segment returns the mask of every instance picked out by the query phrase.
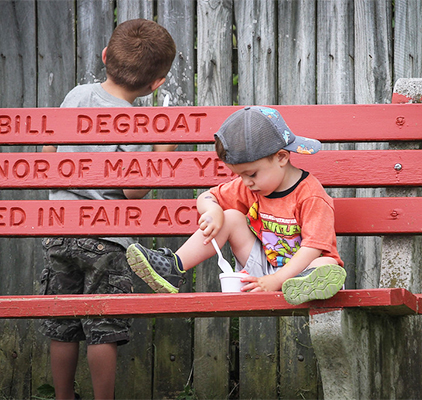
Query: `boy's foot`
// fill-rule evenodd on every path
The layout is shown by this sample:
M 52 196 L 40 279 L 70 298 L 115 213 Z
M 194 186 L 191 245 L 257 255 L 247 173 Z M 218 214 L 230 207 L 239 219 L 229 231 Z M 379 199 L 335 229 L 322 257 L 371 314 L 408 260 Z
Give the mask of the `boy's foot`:
M 346 272 L 344 268 L 338 265 L 332 264 L 334 265 L 326 265 L 308 269 L 296 276 L 285 281 L 282 286 L 282 290 L 286 301 L 291 304 L 295 305 L 314 300 L 320 300 L 327 299 L 335 295 L 343 286 L 346 276 Z
M 177 257 L 169 248 L 161 248 L 157 250 L 151 250 L 144 247 L 138 243 L 129 246 L 126 254 L 128 262 L 132 270 L 152 288 L 155 292 L 164 293 L 178 293 L 180 287 L 185 281 L 184 275 L 186 271 L 180 271 Z

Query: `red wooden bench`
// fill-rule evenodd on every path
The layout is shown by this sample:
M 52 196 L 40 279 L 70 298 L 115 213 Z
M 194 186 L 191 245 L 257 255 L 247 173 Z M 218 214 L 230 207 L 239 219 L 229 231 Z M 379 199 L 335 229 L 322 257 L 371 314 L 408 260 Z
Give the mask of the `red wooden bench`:
M 330 300 L 313 302 L 297 306 L 289 305 L 280 293 L 229 294 L 215 293 L 197 293 L 170 295 L 135 294 L 120 296 L 0 296 L 0 318 L 41 318 L 59 316 L 91 316 L 118 315 L 142 317 L 157 316 L 184 317 L 188 316 L 267 315 L 298 315 L 347 307 L 360 307 L 371 311 L 395 314 L 420 314 L 421 297 L 402 288 L 342 291 Z M 170 142 L 203 144 L 213 142 L 213 134 L 225 119 L 239 107 L 156 107 L 152 108 L 106 109 L 0 109 L 0 139 L 2 145 L 80 143 L 166 143 Z M 0 188 L 19 188 L 97 187 L 206 188 L 230 179 L 230 172 L 212 151 L 163 153 L 81 153 L 77 154 L 55 153 L 0 153 Z M 95 201 L 0 200 L 0 237 L 113 235 L 158 236 L 189 235 L 197 228 L 197 212 L 194 199 Z M 325 142 L 381 142 L 400 143 L 422 140 L 422 104 L 396 104 L 391 105 L 346 105 L 276 106 L 293 130 Z M 422 185 L 422 149 L 397 149 L 393 150 L 324 150 L 310 158 L 293 154 L 293 163 L 315 174 L 326 187 L 416 187 Z M 416 235 L 422 233 L 422 197 L 383 197 L 379 198 L 335 198 L 336 232 L 340 235 Z

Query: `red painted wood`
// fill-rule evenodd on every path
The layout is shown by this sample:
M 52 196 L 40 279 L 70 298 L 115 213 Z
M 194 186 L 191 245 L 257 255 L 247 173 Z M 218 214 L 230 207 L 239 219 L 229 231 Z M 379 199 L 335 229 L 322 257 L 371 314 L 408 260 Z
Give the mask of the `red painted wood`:
M 213 142 L 213 135 L 228 116 L 241 107 L 237 106 L 217 106 L 213 107 L 169 107 L 115 108 L 111 109 L 97 108 L 18 108 L 0 108 L 0 144 L 40 144 L 44 143 L 59 144 L 67 142 L 72 143 L 124 143 L 147 142 L 165 143 L 170 141 L 202 143 Z M 354 105 L 316 105 L 272 106 L 280 111 L 289 126 L 296 134 L 331 142 L 364 141 L 420 140 L 422 136 L 420 128 L 422 121 L 421 104 L 394 104 Z
M 0 236 L 84 236 L 88 235 L 101 236 L 164 236 L 191 235 L 197 228 L 197 220 L 196 201 L 192 199 L 158 199 L 154 200 L 90 201 L 56 201 L 42 200 L 0 201 Z M 422 234 L 422 197 L 398 198 L 342 198 L 334 199 L 336 212 L 336 232 L 341 235 Z
M 231 171 L 219 160 L 214 152 L 210 152 L 130 153 L 0 153 L 0 188 L 6 188 L 117 187 L 210 187 L 226 181 L 232 178 Z M 357 151 L 322 151 L 312 156 L 306 156 L 292 153 L 292 161 L 295 166 L 309 171 L 316 175 L 323 185 L 328 187 L 415 186 L 422 186 L 422 152 L 418 150 L 384 150 Z
M 0 296 L 0 318 L 33 318 L 66 317 L 122 316 L 127 317 L 200 317 L 241 316 L 257 316 L 304 315 L 326 309 L 347 308 L 362 308 L 373 312 L 397 315 L 404 315 L 421 313 L 417 303 L 417 297 L 404 289 L 342 290 L 331 299 L 306 303 L 296 306 L 291 305 L 285 301 L 282 292 L 254 293 L 200 293 L 154 294 L 107 295 L 84 295 L 36 296 Z
M 400 234 L 422 234 L 422 219 L 421 217 L 422 197 L 392 197 L 390 198 L 352 198 L 354 199 L 340 198 L 334 199 L 335 205 L 335 231 L 340 234 L 365 235 Z

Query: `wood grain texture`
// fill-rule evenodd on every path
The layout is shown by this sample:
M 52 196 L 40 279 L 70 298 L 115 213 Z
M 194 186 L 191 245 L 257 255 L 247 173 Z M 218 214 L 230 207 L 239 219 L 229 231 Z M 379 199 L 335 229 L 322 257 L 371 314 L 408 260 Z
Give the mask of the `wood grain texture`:
M 331 309 L 346 307 L 366 308 L 373 312 L 388 313 L 395 315 L 408 315 L 421 313 L 419 307 L 420 295 L 415 295 L 405 289 L 393 288 L 389 289 L 342 290 L 329 300 L 318 300 L 298 305 L 292 305 L 286 302 L 281 292 L 235 293 L 203 293 L 153 294 L 97 295 L 12 296 L 0 297 L 0 318 L 50 318 L 59 316 L 64 317 L 100 317 L 104 315 L 131 317 L 174 317 L 178 318 L 241 315 L 247 316 L 262 315 L 272 316 L 279 315 L 305 315 L 309 313 L 324 313 Z

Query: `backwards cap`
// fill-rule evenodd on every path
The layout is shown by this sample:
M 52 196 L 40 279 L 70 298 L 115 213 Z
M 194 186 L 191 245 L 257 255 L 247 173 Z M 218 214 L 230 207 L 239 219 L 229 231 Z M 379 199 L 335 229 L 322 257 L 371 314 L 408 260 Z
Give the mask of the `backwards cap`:
M 315 154 L 320 150 L 321 144 L 318 140 L 297 136 L 291 131 L 278 111 L 272 108 L 256 106 L 252 106 L 240 109 L 227 118 L 218 131 L 214 136 L 219 138 L 226 152 L 226 158 L 225 162 L 229 164 L 238 164 L 252 162 L 271 155 L 282 149 L 302 154 Z

